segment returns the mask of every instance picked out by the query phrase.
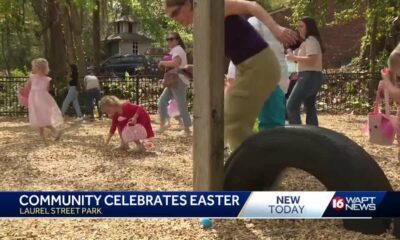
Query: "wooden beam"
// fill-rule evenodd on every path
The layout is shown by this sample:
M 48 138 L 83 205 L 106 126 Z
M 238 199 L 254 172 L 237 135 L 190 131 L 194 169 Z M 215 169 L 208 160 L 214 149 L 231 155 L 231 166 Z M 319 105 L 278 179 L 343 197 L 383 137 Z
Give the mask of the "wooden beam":
M 193 166 L 194 170 L 193 179 L 194 190 L 222 190 L 223 182 L 224 134 L 223 115 L 224 61 L 224 0 L 195 0 L 194 3 L 194 96 L 194 119 Z

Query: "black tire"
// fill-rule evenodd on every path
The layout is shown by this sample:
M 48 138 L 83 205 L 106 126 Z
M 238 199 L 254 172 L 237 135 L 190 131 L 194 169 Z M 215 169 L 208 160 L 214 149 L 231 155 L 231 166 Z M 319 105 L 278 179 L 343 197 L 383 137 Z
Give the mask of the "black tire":
M 224 190 L 229 191 L 237 191 L 241 190 L 252 191 L 261 191 L 270 189 L 283 169 L 290 167 L 304 170 L 315 177 L 330 191 L 392 191 L 392 187 L 382 170 L 374 160 L 365 150 L 343 135 L 327 129 L 309 126 L 285 126 L 287 127 L 276 128 L 256 135 L 246 140 L 231 156 L 225 165 Z M 349 230 L 370 234 L 382 234 L 390 227 L 390 219 L 380 219 L 367 220 L 344 220 L 344 227 Z
M 396 218 L 394 219 L 393 230 L 393 235 L 394 235 L 396 239 L 400 239 L 400 218 Z

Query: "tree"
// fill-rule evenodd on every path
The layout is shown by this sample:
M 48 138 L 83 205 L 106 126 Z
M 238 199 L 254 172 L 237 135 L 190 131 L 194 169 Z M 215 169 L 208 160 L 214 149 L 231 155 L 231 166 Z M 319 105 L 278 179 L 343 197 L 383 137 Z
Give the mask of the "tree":
M 289 6 L 293 9 L 293 14 L 289 19 L 293 24 L 297 24 L 297 22 L 301 16 L 306 15 L 312 16 L 321 24 L 336 24 L 353 20 L 362 16 L 365 20 L 365 34 L 362 40 L 359 60 L 359 66 L 370 71 L 375 72 L 385 64 L 388 54 L 400 40 L 398 31 L 399 27 L 400 5 L 400 1 L 396 0 L 356 0 L 352 1 L 342 0 L 290 0 Z M 327 21 L 327 17 L 328 4 L 334 5 L 333 21 Z
M 65 79 L 66 74 L 67 76 L 67 70 L 66 68 L 67 60 L 65 44 L 66 42 L 63 30 L 63 16 L 61 11 L 60 6 L 59 0 L 48 0 L 48 18 L 50 33 L 50 44 L 49 59 L 51 72 L 51 76 L 55 79 L 56 86 L 61 90 L 61 86 L 66 84 Z
M 95 3 L 93 7 L 93 37 L 94 57 L 94 66 L 96 74 L 98 74 L 100 69 L 100 51 L 101 47 L 100 30 L 101 32 L 100 23 L 100 0 L 94 0 Z

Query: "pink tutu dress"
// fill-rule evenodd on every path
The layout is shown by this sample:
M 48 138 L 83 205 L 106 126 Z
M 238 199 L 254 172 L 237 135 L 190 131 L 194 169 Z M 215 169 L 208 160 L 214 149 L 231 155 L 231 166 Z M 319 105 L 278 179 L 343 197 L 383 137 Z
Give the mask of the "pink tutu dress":
M 58 106 L 52 96 L 49 94 L 48 89 L 49 82 L 52 81 L 50 77 L 32 74 L 30 77 L 31 85 L 31 89 L 29 93 L 28 107 L 29 113 L 29 122 L 32 127 L 45 127 L 50 126 L 57 127 L 63 123 L 63 119 L 62 114 Z

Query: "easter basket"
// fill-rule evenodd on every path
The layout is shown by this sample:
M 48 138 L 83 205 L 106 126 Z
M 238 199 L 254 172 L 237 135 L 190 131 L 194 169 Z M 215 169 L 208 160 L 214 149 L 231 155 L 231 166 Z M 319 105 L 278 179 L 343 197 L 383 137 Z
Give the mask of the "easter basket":
M 17 94 L 18 100 L 18 101 L 21 106 L 28 107 L 28 103 L 30 88 L 29 88 L 25 86 L 20 88 L 19 89 Z
M 389 95 L 388 95 L 387 91 L 384 91 L 384 112 L 379 111 L 379 105 L 381 100 L 380 97 L 380 91 L 377 91 L 375 103 L 373 112 L 368 114 L 368 124 L 367 122 L 369 137 L 369 141 L 372 143 L 382 145 L 392 145 L 394 141 L 398 128 L 397 126 L 399 113 L 399 107 L 398 109 L 396 117 L 390 115 Z

